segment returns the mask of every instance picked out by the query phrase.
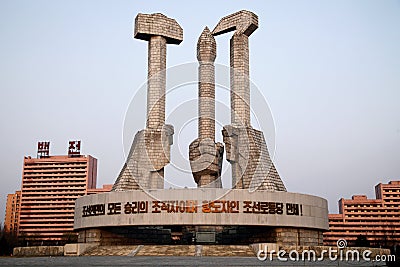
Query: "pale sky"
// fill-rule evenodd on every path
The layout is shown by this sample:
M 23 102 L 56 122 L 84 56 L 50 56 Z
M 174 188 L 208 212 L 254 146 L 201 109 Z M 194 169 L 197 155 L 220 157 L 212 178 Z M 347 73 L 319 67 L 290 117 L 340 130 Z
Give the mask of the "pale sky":
M 4 217 L 6 194 L 20 189 L 23 156 L 36 156 L 37 141 L 50 140 L 52 155 L 66 154 L 68 140 L 82 140 L 82 152 L 98 158 L 98 185 L 113 184 L 125 160 L 124 150 L 128 147 L 136 131 L 144 128 L 145 109 L 139 89 L 147 79 L 147 42 L 132 39 L 132 22 L 137 13 L 162 13 L 177 20 L 184 30 L 184 40 L 179 46 L 168 45 L 167 67 L 189 63 L 196 67 L 196 41 L 205 26 L 212 29 L 222 17 L 243 9 L 249 10 L 259 15 L 259 27 L 250 37 L 250 77 L 268 104 L 274 120 L 262 128 L 266 136 L 270 151 L 274 152 L 274 162 L 288 191 L 317 195 L 328 199 L 330 212 L 337 213 L 337 201 L 342 197 L 349 198 L 355 194 L 365 194 L 369 197 L 375 197 L 373 188 L 377 183 L 400 179 L 400 1 L 365 0 L 353 1 L 190 1 L 106 1 L 41 1 L 1 0 L 0 5 L 0 122 L 1 128 L 0 183 L 0 220 Z M 187 148 L 196 135 L 196 121 L 180 122 L 187 128 L 181 128 L 178 121 L 187 118 L 176 108 L 189 101 L 190 110 L 196 112 L 197 86 L 192 86 L 184 93 L 172 93 L 167 96 L 167 122 L 175 125 L 173 162 L 179 158 L 179 152 L 187 158 Z M 217 37 L 217 64 L 229 65 L 229 41 L 232 33 Z M 169 165 L 166 169 L 166 178 L 180 186 L 194 187 L 193 179 L 189 173 L 180 174 Z M 225 91 L 217 89 L 217 100 L 229 107 L 229 96 Z M 222 124 L 230 122 L 223 109 L 216 109 Z M 257 116 L 263 119 L 269 118 L 268 106 L 265 104 L 265 114 L 258 112 Z M 229 163 L 224 160 L 224 168 L 229 174 Z M 219 130 L 216 134 L 218 142 L 222 140 Z M 255 96 L 251 104 L 259 105 Z

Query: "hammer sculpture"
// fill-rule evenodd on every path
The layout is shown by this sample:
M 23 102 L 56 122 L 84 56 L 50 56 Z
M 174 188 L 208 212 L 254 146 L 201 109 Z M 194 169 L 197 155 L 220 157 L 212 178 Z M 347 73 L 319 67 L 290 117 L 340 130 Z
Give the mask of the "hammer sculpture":
M 140 131 L 136 134 L 127 159 L 113 187 L 112 191 L 122 191 L 142 188 L 153 189 L 160 189 L 164 188 L 164 167 L 169 163 L 170 157 L 170 147 L 172 144 L 172 136 L 174 132 L 174 126 L 165 124 L 166 63 L 166 44 L 180 44 L 183 39 L 183 31 L 179 24 L 173 19 L 169 18 L 164 15 L 159 13 L 153 14 L 138 14 L 135 19 L 134 38 L 140 39 L 148 41 L 148 69 L 147 92 L 147 108 L 146 129 Z

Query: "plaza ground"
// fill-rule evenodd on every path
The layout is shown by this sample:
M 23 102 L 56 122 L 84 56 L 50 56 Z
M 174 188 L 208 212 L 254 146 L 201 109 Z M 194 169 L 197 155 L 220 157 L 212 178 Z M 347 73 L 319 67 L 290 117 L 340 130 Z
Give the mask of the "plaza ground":
M 0 266 L 109 266 L 193 266 L 356 266 L 386 266 L 385 263 L 369 262 L 340 262 L 327 260 L 316 262 L 290 262 L 280 262 L 276 260 L 271 262 L 267 261 L 260 261 L 255 257 L 192 257 L 188 256 L 184 257 L 176 256 L 168 257 L 152 257 L 106 256 L 83 256 L 81 257 L 26 257 L 22 258 L 10 257 L 0 257 Z

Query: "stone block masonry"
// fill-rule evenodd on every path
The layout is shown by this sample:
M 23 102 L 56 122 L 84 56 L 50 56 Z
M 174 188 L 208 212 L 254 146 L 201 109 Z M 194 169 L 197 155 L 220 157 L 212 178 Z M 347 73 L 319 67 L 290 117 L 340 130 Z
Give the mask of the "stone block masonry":
M 209 30 L 206 26 L 198 39 L 197 48 L 197 58 L 199 62 L 198 75 L 199 73 L 198 94 L 198 112 L 199 116 L 198 123 L 198 138 L 193 141 L 189 147 L 189 158 L 192 171 L 195 181 L 199 187 L 222 188 L 222 183 L 220 178 L 221 174 L 223 155 L 224 149 L 222 143 L 215 143 L 215 70 L 214 63 L 216 56 L 216 41 Z
M 147 108 L 146 129 L 140 131 L 136 134 L 127 159 L 112 189 L 114 191 L 118 191 L 133 190 L 141 188 L 163 189 L 164 185 L 164 167 L 169 163 L 170 157 L 170 148 L 174 131 L 173 126 L 165 124 L 165 103 L 166 81 L 166 44 L 180 44 L 183 39 L 183 31 L 179 24 L 173 19 L 169 18 L 164 15 L 159 13 L 153 14 L 138 14 L 135 19 L 134 38 L 148 41 L 148 70 L 147 93 Z
M 173 19 L 169 18 L 164 15 L 159 13 L 153 14 L 138 14 L 135 20 L 134 38 L 148 41 L 148 74 L 147 109 L 147 128 L 161 128 L 165 122 L 165 97 L 166 81 L 165 77 L 166 73 L 166 44 L 180 44 L 183 39 L 183 31 L 179 24 Z
M 212 33 L 215 36 L 234 30 L 235 32 L 230 41 L 230 47 L 231 87 L 231 113 L 232 123 L 246 126 L 250 126 L 250 91 L 249 68 L 249 37 L 258 27 L 258 17 L 254 13 L 243 10 L 222 18 L 214 29 Z
M 223 17 L 211 33 L 215 36 L 226 33 L 231 31 L 235 31 L 230 41 L 230 63 L 231 71 L 230 75 L 231 95 L 231 124 L 224 127 L 222 133 L 227 152 L 227 159 L 232 165 L 232 182 L 233 188 L 240 189 L 276 191 L 286 191 L 284 184 L 280 178 L 270 157 L 265 139 L 263 133 L 251 127 L 250 114 L 250 90 L 249 67 L 249 37 L 258 27 L 258 17 L 253 13 L 245 10 Z
M 168 164 L 170 159 L 170 147 L 172 144 L 172 138 L 174 131 L 173 127 L 170 125 L 166 125 L 161 129 L 145 129 L 140 131 L 136 134 L 126 161 L 113 187 L 112 191 L 136 190 L 141 188 L 146 189 L 162 189 L 164 186 L 164 166 Z
M 286 191 L 286 189 L 278 174 L 269 154 L 264 136 L 262 132 L 250 127 L 236 127 L 232 125 L 228 125 L 223 127 L 223 139 L 226 146 L 226 160 L 232 164 L 232 184 L 235 189 L 248 189 L 251 191 L 259 190 L 276 191 Z

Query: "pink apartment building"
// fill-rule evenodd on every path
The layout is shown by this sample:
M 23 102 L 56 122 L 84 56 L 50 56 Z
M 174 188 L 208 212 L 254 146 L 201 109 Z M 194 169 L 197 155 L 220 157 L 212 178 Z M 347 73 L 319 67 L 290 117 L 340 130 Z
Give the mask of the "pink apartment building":
M 391 246 L 400 243 L 400 181 L 391 181 L 387 184 L 378 183 L 375 188 L 376 199 L 369 199 L 364 195 L 356 195 L 349 199 L 339 199 L 339 214 L 329 214 L 329 231 L 324 233 L 324 244 L 327 245 L 335 246 L 338 239 L 345 239 L 349 246 L 355 246 L 357 238 L 363 235 L 372 246 Z

